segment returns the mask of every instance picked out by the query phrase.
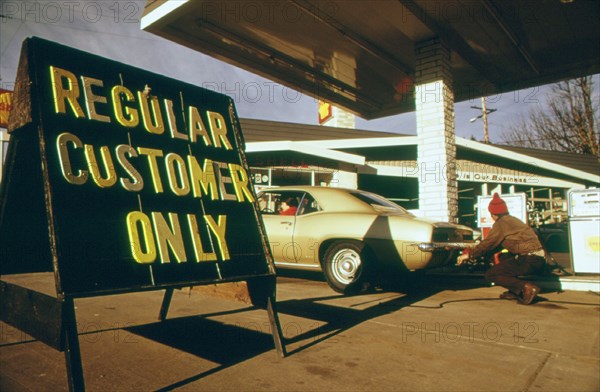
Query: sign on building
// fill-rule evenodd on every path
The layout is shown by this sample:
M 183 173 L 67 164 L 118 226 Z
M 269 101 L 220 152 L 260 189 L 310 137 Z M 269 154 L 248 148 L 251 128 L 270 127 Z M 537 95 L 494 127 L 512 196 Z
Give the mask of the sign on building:
M 327 102 L 319 100 L 318 103 L 318 121 L 319 125 L 321 125 L 325 123 L 333 117 L 333 109 L 331 104 Z
M 8 128 L 8 119 L 12 106 L 12 92 L 4 89 L 0 89 L 0 128 Z
M 507 194 L 499 195 L 505 202 L 507 206 L 509 214 L 519 219 L 523 222 L 527 223 L 527 218 L 526 195 L 523 193 L 517 193 L 513 194 Z M 489 204 L 494 196 L 485 196 L 478 196 L 477 220 L 479 228 L 491 228 L 494 222 L 488 209 Z

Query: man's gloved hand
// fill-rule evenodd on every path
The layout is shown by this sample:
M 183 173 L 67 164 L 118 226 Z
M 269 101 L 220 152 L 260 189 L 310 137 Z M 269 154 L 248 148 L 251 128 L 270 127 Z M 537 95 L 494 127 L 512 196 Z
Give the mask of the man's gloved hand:
M 461 265 L 467 261 L 469 260 L 469 254 L 462 254 L 457 257 L 456 265 Z
M 470 249 L 468 248 L 463 250 L 462 254 L 457 257 L 456 265 L 460 266 L 461 265 L 470 259 Z

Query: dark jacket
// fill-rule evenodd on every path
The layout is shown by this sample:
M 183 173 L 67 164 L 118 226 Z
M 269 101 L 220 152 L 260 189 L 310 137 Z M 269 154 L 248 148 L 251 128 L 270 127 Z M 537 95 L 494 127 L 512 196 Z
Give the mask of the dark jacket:
M 488 257 L 501 250 L 505 249 L 514 254 L 523 255 L 541 250 L 542 246 L 536 234 L 532 228 L 515 217 L 508 215 L 503 215 L 493 225 L 487 237 L 478 244 L 471 252 L 470 257 L 474 259 L 478 257 L 484 256 Z

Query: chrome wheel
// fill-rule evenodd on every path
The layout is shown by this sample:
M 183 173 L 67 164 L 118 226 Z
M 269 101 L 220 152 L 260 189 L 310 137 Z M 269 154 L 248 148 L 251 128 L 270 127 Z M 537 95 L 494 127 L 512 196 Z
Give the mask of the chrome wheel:
M 359 253 L 352 249 L 342 249 L 333 255 L 331 262 L 331 271 L 335 280 L 344 285 L 348 285 L 354 282 L 360 276 L 362 261 Z
M 360 291 L 365 277 L 366 262 L 364 258 L 364 245 L 358 241 L 348 240 L 335 242 L 328 247 L 322 260 L 323 273 L 330 287 L 337 292 L 345 294 L 352 294 Z

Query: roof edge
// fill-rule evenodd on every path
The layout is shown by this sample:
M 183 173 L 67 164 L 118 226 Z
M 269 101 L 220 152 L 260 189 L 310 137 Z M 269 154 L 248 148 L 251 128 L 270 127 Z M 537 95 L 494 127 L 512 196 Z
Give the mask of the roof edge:
M 155 23 L 162 18 L 166 16 L 180 7 L 187 3 L 190 0 L 180 0 L 176 1 L 170 1 L 148 2 L 144 10 L 144 12 L 140 20 L 140 28 L 144 30 Z
M 555 163 L 545 160 L 498 147 L 466 139 L 460 137 L 456 137 L 456 145 L 464 147 L 469 149 L 476 150 L 493 155 L 525 163 L 533 163 L 553 171 L 569 175 L 576 178 L 596 183 L 600 183 L 600 175 L 596 175 Z

